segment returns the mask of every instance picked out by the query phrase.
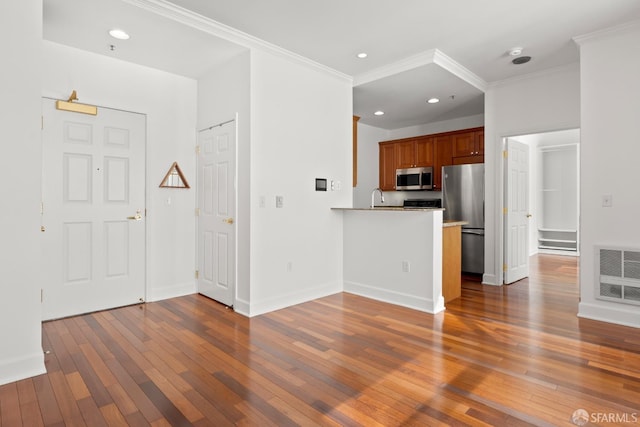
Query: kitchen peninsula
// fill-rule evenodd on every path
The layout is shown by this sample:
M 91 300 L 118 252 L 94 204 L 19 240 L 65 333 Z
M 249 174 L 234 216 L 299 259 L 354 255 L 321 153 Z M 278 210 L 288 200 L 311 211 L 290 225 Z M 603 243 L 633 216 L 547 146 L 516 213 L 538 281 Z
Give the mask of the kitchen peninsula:
M 374 208 L 334 208 L 343 214 L 343 263 L 344 291 L 430 313 L 438 313 L 445 309 L 442 286 L 443 208 L 406 209 L 399 207 L 378 207 Z

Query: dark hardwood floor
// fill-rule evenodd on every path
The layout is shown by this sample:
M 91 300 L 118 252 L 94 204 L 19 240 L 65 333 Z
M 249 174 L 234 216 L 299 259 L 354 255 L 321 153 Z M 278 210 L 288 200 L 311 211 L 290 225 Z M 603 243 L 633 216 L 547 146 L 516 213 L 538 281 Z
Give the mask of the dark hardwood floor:
M 347 294 L 339 294 L 250 319 L 243 317 L 204 297 L 195 295 L 43 323 L 43 343 L 48 374 L 0 386 L 0 426 L 227 426 L 439 426 L 485 425 L 490 426 L 571 426 L 574 410 L 585 409 L 591 425 L 637 425 L 640 408 L 640 335 L 636 329 L 577 318 L 577 258 L 540 256 L 532 258 L 531 277 L 509 286 L 492 287 L 470 280 L 464 282 L 462 297 L 449 303 L 444 313 L 432 315 Z

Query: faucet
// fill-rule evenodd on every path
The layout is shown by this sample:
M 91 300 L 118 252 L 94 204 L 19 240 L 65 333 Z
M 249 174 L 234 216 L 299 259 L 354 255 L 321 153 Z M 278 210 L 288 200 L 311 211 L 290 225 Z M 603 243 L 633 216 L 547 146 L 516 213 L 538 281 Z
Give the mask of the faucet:
M 381 203 L 384 203 L 384 196 L 382 190 L 379 188 L 374 188 L 371 194 L 371 208 L 374 208 L 374 204 L 375 194 L 377 190 L 380 194 Z

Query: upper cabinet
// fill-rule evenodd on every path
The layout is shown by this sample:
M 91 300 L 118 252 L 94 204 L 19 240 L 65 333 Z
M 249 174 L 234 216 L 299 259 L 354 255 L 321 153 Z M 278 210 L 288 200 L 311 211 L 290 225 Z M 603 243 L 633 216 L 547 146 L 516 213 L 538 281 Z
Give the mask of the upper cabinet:
M 454 159 L 453 164 L 484 163 L 484 129 L 476 130 L 452 135 L 453 155 Z
M 380 188 L 385 191 L 395 190 L 395 170 L 401 168 L 433 166 L 433 190 L 441 192 L 441 168 L 448 165 L 470 163 L 484 163 L 484 128 L 480 127 L 451 132 L 380 142 L 379 146 L 380 162 Z
M 379 143 L 379 186 L 382 191 L 391 191 L 395 190 L 395 172 L 396 168 L 395 159 L 395 147 L 393 143 Z
M 434 160 L 433 183 L 433 191 L 441 191 L 442 187 L 442 177 L 441 175 L 443 166 L 453 165 L 453 149 L 451 141 L 451 135 L 442 135 L 434 138 Z
M 416 167 L 433 166 L 433 138 L 417 138 L 419 139 L 407 140 L 401 140 L 394 143 L 395 164 L 397 168 L 407 168 Z

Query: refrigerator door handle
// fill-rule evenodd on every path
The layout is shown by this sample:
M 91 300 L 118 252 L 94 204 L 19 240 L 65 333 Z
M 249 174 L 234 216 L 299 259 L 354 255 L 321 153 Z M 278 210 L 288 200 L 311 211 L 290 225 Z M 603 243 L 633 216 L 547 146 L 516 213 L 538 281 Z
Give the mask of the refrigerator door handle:
M 461 233 L 466 234 L 479 235 L 483 236 L 485 234 L 484 230 L 476 230 L 462 229 Z

